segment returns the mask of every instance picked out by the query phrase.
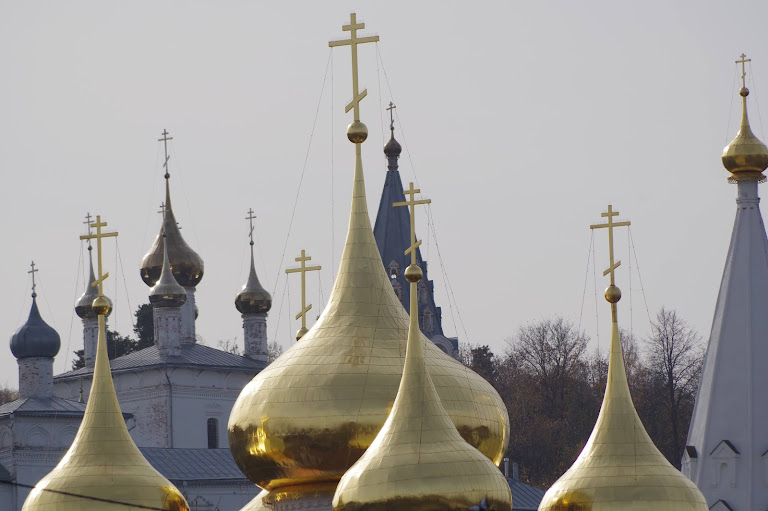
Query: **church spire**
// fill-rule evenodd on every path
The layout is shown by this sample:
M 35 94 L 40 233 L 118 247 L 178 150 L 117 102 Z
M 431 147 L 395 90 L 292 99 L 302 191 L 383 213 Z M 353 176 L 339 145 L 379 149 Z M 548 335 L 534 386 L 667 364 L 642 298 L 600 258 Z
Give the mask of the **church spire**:
M 56 467 L 38 483 L 28 496 L 23 507 L 23 511 L 44 511 L 52 509 L 59 511 L 118 511 L 131 507 L 169 511 L 190 511 L 182 493 L 149 464 L 134 443 L 128 431 L 116 397 L 106 350 L 105 318 L 111 306 L 103 294 L 103 283 L 109 274 L 103 272 L 102 255 L 102 238 L 118 236 L 116 232 L 102 232 L 107 225 L 98 215 L 92 225 L 96 230 L 95 234 L 81 236 L 81 239 L 95 239 L 97 247 L 97 278 L 95 282 L 99 294 L 93 303 L 93 309 L 98 315 L 98 344 L 92 385 L 83 420 L 71 447 Z
M 571 467 L 546 493 L 539 507 L 539 511 L 574 511 L 588 509 L 610 509 L 614 511 L 649 509 L 660 511 L 708 511 L 707 503 L 697 488 L 666 460 L 650 439 L 633 405 L 626 376 L 617 320 L 617 305 L 621 297 L 621 291 L 615 284 L 614 272 L 622 263 L 614 260 L 614 247 L 613 232 L 616 227 L 629 226 L 630 222 L 614 222 L 612 218 L 620 214 L 609 205 L 608 210 L 600 215 L 607 218 L 607 223 L 591 225 L 591 229 L 607 228 L 609 237 L 609 266 L 602 275 L 610 275 L 610 284 L 604 294 L 611 307 L 611 341 L 608 374 L 604 398 L 599 415 L 591 435 L 579 456 Z
M 751 132 L 746 114 L 745 62 L 750 62 L 743 54 L 737 64 L 741 64 L 743 117 L 739 133 L 723 152 L 723 164 L 732 174 L 731 180 L 737 183 L 736 213 L 730 243 L 721 282 L 683 459 L 683 472 L 697 484 L 711 507 L 719 501 L 735 510 L 768 508 L 768 490 L 765 485 L 768 437 L 768 405 L 764 398 L 764 390 L 768 385 L 768 374 L 763 366 L 768 357 L 768 316 L 765 312 L 768 296 L 768 243 L 761 213 L 758 183 L 764 179 L 762 172 L 768 165 L 768 149 Z
M 254 253 L 254 242 L 253 238 L 255 214 L 249 207 L 248 216 L 244 218 L 249 221 L 250 269 L 247 281 L 235 298 L 235 306 L 242 316 L 244 333 L 244 355 L 249 358 L 260 361 L 267 362 L 268 358 L 266 323 L 267 314 L 271 308 L 272 302 L 271 296 L 260 283 L 255 270 Z

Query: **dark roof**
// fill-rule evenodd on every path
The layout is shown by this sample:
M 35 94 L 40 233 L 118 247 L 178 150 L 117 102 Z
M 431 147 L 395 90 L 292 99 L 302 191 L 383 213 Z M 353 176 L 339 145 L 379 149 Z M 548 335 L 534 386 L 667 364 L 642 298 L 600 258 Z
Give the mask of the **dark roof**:
M 42 319 L 36 301 L 36 295 L 33 294 L 32 304 L 27 322 L 20 327 L 12 337 L 10 343 L 11 350 L 15 357 L 19 359 L 30 357 L 40 357 L 53 358 L 58 352 L 60 348 L 60 337 L 58 333 Z
M 685 450 L 688 455 L 690 459 L 697 459 L 698 455 L 695 446 L 687 446 L 686 445 Z
M 1 462 L 0 465 L 0 481 L 7 482 L 13 481 L 10 473 Z
M 126 372 L 140 368 L 147 368 L 155 366 L 189 367 L 206 368 L 221 368 L 256 373 L 265 367 L 267 363 L 252 360 L 248 358 L 199 344 L 181 344 L 181 354 L 177 356 L 161 355 L 156 345 L 110 360 L 110 367 L 113 373 Z M 75 379 L 83 375 L 92 374 L 93 368 L 85 367 L 57 375 L 54 379 Z
M 717 450 L 720 445 L 724 443 L 727 447 L 728 446 L 730 450 L 732 450 L 735 454 L 740 455 L 740 453 L 735 447 L 729 440 L 722 440 L 722 441 L 718 443 L 714 449 L 710 452 L 710 456 L 716 450 Z
M 59 415 L 82 416 L 87 405 L 75 401 L 54 397 L 50 398 L 23 398 L 0 405 L 0 417 L 13 413 L 21 415 Z
M 537 511 L 545 493 L 545 491 L 510 478 L 506 478 L 512 494 L 513 502 L 512 511 Z
M 181 448 L 139 448 L 142 453 L 152 466 L 172 482 L 203 480 L 209 481 L 214 480 L 247 480 L 237 467 L 229 449 L 203 449 Z

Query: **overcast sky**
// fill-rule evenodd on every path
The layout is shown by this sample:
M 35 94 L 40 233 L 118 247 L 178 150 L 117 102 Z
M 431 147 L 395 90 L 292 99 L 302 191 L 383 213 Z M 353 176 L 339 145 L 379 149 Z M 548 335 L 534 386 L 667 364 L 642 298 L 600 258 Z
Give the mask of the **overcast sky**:
M 600 274 L 608 265 L 607 232 L 595 232 L 596 273 L 592 270 L 590 226 L 610 202 L 630 222 L 637 262 L 630 253 L 627 230 L 617 231 L 618 284 L 625 294 L 619 309 L 621 326 L 643 337 L 649 332 L 649 319 L 662 305 L 676 310 L 707 339 L 734 216 L 736 191 L 720 161 L 721 148 L 737 133 L 740 110 L 735 60 L 743 51 L 754 60 L 747 70 L 752 128 L 765 141 L 759 107 L 768 113 L 768 2 L 644 1 L 415 2 L 394 1 L 259 2 L 145 1 L 123 2 L 1 2 L 0 7 L 0 153 L 3 250 L 0 332 L 7 338 L 0 352 L 0 383 L 17 387 L 17 367 L 6 341 L 25 320 L 31 304 L 29 262 L 34 259 L 39 269 L 38 299 L 43 318 L 60 333 L 63 345 L 54 365 L 57 374 L 71 367 L 73 350 L 82 348 L 82 325 L 72 309 L 83 289 L 83 216 L 100 214 L 120 236 L 105 242 L 106 293 L 117 304 L 109 326 L 128 335 L 134 309 L 147 301 L 148 289 L 139 278 L 139 264 L 159 229 L 163 188 L 160 132 L 170 130 L 172 203 L 184 237 L 205 260 L 205 276 L 197 290 L 197 331 L 208 345 L 235 339 L 242 346 L 242 324 L 232 300 L 246 279 L 248 267 L 248 207 L 257 213 L 257 273 L 274 298 L 268 325 L 269 337 L 288 347 L 300 325 L 292 318 L 299 308 L 299 278 L 294 274 L 286 289 L 284 271 L 304 248 L 324 270 L 309 277 L 308 299 L 319 314 L 332 286 L 346 234 L 355 150 L 345 137 L 351 88 L 349 47 L 329 49 L 327 41 L 349 37 L 340 30 L 352 10 L 381 41 L 360 47 L 360 84 L 369 90 L 360 112 L 371 133 L 363 151 L 370 214 L 375 215 L 386 170 L 382 147 L 387 134 L 386 103 L 397 103 L 396 135 L 404 147 L 400 168 L 405 185 L 415 177 L 431 205 L 434 229 L 427 229 L 424 213 L 416 217 L 446 334 L 499 351 L 522 324 L 559 314 L 579 325 L 606 350 L 609 332 L 609 309 L 601 294 L 609 281 Z

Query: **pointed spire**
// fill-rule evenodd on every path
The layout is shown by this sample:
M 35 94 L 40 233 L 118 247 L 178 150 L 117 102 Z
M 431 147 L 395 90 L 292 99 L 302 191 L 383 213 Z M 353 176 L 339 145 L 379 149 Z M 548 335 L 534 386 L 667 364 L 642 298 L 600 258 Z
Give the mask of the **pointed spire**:
M 416 201 L 413 195 L 411 201 L 396 205 L 410 206 L 411 212 L 411 263 L 404 273 L 410 287 L 410 315 L 405 362 L 398 392 L 388 418 L 371 445 L 362 456 L 342 477 L 335 493 L 333 503 L 333 511 L 348 511 L 364 509 L 371 511 L 384 511 L 396 508 L 403 511 L 430 509 L 467 509 L 485 499 L 490 509 L 507 510 L 512 508 L 512 498 L 509 486 L 497 466 L 462 438 L 444 408 L 427 369 L 424 353 L 424 341 L 419 331 L 417 285 L 422 277 L 422 270 L 416 263 L 415 250 L 421 242 L 415 240 L 414 205 L 428 203 L 428 200 Z
M 742 54 L 740 60 L 735 62 L 742 65 L 742 87 L 739 92 L 742 99 L 742 118 L 739 132 L 732 142 L 725 147 L 722 154 L 722 161 L 725 168 L 732 173 L 730 181 L 749 180 L 765 181 L 765 177 L 762 173 L 768 166 L 768 147 L 754 135 L 750 126 L 747 111 L 747 98 L 749 91 L 746 85 L 746 75 L 745 64 L 752 59 L 746 59 L 746 55 Z
M 266 291 L 260 283 L 255 270 L 253 233 L 254 231 L 253 221 L 256 217 L 252 209 L 249 208 L 248 215 L 245 219 L 250 221 L 249 241 L 250 249 L 250 268 L 248 280 L 239 293 L 235 296 L 235 305 L 238 311 L 242 314 L 267 313 L 271 308 L 272 302 L 271 295 Z
M 163 165 L 165 182 L 165 200 L 163 209 L 164 215 L 162 226 L 152 246 L 142 260 L 140 272 L 143 281 L 150 287 L 154 286 L 160 277 L 163 261 L 163 253 L 165 242 L 162 234 L 167 236 L 168 250 L 168 255 L 173 274 L 179 284 L 186 288 L 195 287 L 202 279 L 204 272 L 204 264 L 202 259 L 186 242 L 182 236 L 172 208 L 170 192 L 170 177 L 169 166 L 170 156 L 167 150 L 167 142 L 173 139 L 165 129 L 162 138 L 157 140 L 164 143 L 165 160 Z
M 668 510 L 707 511 L 708 507 L 703 496 L 694 484 L 668 462 L 655 446 L 646 431 L 633 405 L 625 370 L 617 320 L 617 305 L 622 293 L 615 284 L 614 271 L 622 262 L 614 261 L 613 240 L 613 229 L 618 226 L 628 226 L 630 222 L 615 222 L 611 219 L 619 214 L 610 205 L 602 216 L 608 218 L 607 223 L 592 225 L 591 229 L 608 228 L 609 236 L 610 264 L 604 275 L 610 274 L 610 284 L 605 293 L 605 298 L 611 305 L 612 330 L 607 383 L 603 402 L 597 421 L 590 437 L 580 455 L 571 467 L 546 493 L 539 507 L 539 511 L 573 511 L 585 509 L 609 509 L 616 511 L 641 509 Z
M 103 233 L 100 228 L 108 225 L 97 216 L 97 234 L 84 236 L 80 239 L 96 238 L 97 242 L 99 296 L 94 300 L 93 307 L 98 315 L 98 345 L 91 389 L 83 420 L 73 443 L 58 465 L 35 486 L 24 503 L 24 511 L 43 511 L 53 509 L 60 511 L 80 511 L 84 510 L 117 511 L 131 507 L 180 511 L 188 511 L 189 507 L 181 493 L 147 462 L 133 441 L 127 429 L 114 389 L 106 348 L 105 317 L 110 305 L 103 296 L 103 281 L 109 276 L 102 271 L 101 241 L 104 236 L 117 236 L 117 233 Z

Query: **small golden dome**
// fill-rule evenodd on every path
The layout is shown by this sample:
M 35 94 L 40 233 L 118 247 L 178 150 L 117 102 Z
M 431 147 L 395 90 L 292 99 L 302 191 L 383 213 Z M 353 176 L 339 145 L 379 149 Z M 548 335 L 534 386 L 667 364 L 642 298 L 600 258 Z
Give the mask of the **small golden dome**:
M 253 251 L 253 245 L 251 245 L 251 265 L 248 280 L 239 293 L 235 296 L 235 305 L 238 311 L 242 314 L 266 313 L 271 309 L 272 301 L 271 295 L 266 291 L 260 283 L 255 270 Z
M 173 275 L 180 286 L 193 287 L 198 285 L 204 275 L 204 264 L 202 259 L 185 241 L 181 235 L 171 206 L 168 175 L 166 179 L 166 191 L 165 212 L 163 224 L 150 249 L 142 260 L 140 270 L 141 277 L 145 284 L 151 287 L 155 285 L 159 279 L 162 271 L 163 261 L 163 252 L 166 241 L 168 245 L 168 256 L 172 269 Z
M 608 376 L 604 399 L 597 421 L 590 437 L 580 455 L 571 467 L 546 493 L 539 507 L 539 511 L 572 511 L 593 510 L 630 511 L 641 510 L 668 511 L 709 511 L 706 501 L 695 484 L 667 461 L 650 439 L 634 407 L 628 386 L 619 337 L 618 324 L 613 321 Z
M 110 313 L 112 304 L 111 304 L 110 300 L 103 296 L 98 296 L 93 302 L 92 307 L 95 313 L 100 316 L 105 316 Z
M 58 465 L 35 485 L 23 505 L 22 511 L 123 511 L 130 508 L 159 509 L 166 511 L 189 511 L 188 504 L 178 489 L 149 464 L 134 443 L 128 431 L 115 394 L 106 351 L 105 323 L 104 316 L 100 314 L 96 359 L 90 395 L 82 422 L 73 443 Z
M 366 200 L 361 157 L 358 153 L 356 160 L 349 230 L 338 273 L 327 306 L 313 327 L 281 356 L 260 373 L 243 389 L 231 412 L 228 428 L 230 447 L 235 461 L 246 476 L 260 487 L 271 490 L 293 488 L 285 495 L 295 495 L 322 484 L 332 487 L 371 444 L 386 420 L 395 399 L 402 374 L 409 324 L 409 318 L 393 289 L 385 270 L 372 231 Z M 425 339 L 425 362 L 443 405 L 462 437 L 498 465 L 509 442 L 509 421 L 507 411 L 498 393 L 481 377 L 444 353 L 433 343 Z
M 297 331 L 296 336 L 296 340 L 298 341 L 309 331 L 306 327 L 302 327 Z
M 416 280 L 410 280 L 410 319 L 405 366 L 396 399 L 387 420 L 371 445 L 362 456 L 341 478 L 333 499 L 333 511 L 377 511 L 466 510 L 485 499 L 489 509 L 500 511 L 512 509 L 512 498 L 509 486 L 499 469 L 486 457 L 462 438 L 444 408 L 426 368 L 423 345 L 430 342 L 420 335 L 418 323 L 418 305 Z
M 621 293 L 620 289 L 616 286 L 612 284 L 605 290 L 605 297 L 608 302 L 613 304 L 618 302 L 621 298 Z
M 362 143 L 366 140 L 368 135 L 368 131 L 366 125 L 360 121 L 354 121 L 347 127 L 347 135 L 349 140 L 353 143 L 358 144 Z
M 410 283 L 416 283 L 420 281 L 423 277 L 423 273 L 421 269 L 418 265 L 412 264 L 405 269 L 404 275 L 405 279 Z
M 768 147 L 753 134 L 748 120 L 746 99 L 749 93 L 748 88 L 744 87 L 739 91 L 742 98 L 742 117 L 740 129 L 733 141 L 724 148 L 722 155 L 722 161 L 725 168 L 732 173 L 734 179 L 761 179 L 762 173 L 768 166 Z

